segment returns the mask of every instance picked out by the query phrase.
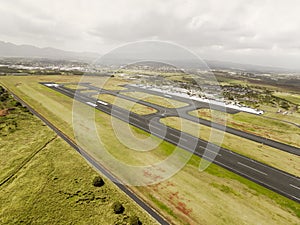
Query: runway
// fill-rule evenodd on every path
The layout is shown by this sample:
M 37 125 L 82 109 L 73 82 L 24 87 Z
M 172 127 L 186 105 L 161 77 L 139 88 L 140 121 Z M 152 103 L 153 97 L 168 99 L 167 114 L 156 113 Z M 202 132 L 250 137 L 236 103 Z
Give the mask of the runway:
M 192 100 L 187 99 L 179 96 L 171 95 L 172 99 L 187 103 L 189 106 L 184 107 L 177 109 L 180 117 L 186 119 L 208 126 L 224 131 L 228 133 L 232 134 L 266 145 L 284 151 L 300 156 L 300 148 L 282 143 L 277 141 L 242 131 L 213 122 L 193 116 L 187 113 L 190 111 L 203 108 L 208 108 L 224 111 L 224 108 L 213 104 L 204 103 Z M 163 97 L 166 97 L 163 93 L 133 86 L 128 86 L 133 91 L 138 91 L 156 95 Z M 241 112 L 234 109 L 228 109 L 227 107 L 226 112 L 231 114 Z M 170 111 L 170 115 L 175 115 L 174 109 L 166 109 Z M 118 97 L 123 97 L 119 93 Z M 153 103 L 152 106 L 154 108 L 156 107 Z
M 199 109 L 204 108 L 217 110 L 232 114 L 240 112 L 239 110 L 226 108 L 217 105 L 200 102 L 192 100 L 178 96 L 172 95 L 168 95 L 171 99 L 183 102 L 188 104 L 187 106 L 176 109 L 172 108 L 168 108 L 145 101 L 124 95 L 122 90 L 118 91 L 106 90 L 101 89 L 101 93 L 104 93 L 112 95 L 144 105 L 155 109 L 159 112 L 148 116 L 148 118 L 153 117 L 157 117 L 159 113 L 160 118 L 172 116 L 176 116 L 207 126 L 238 136 L 244 138 L 272 147 L 276 149 L 280 150 L 296 155 L 300 156 L 300 148 L 282 143 L 268 138 L 263 137 L 250 133 L 226 126 L 200 118 L 190 115 L 188 112 Z M 134 86 L 127 85 L 123 87 L 129 88 L 125 92 L 144 92 L 149 94 L 156 95 L 161 97 L 166 98 L 166 94 L 160 92 L 138 87 Z M 90 90 L 95 90 L 95 92 L 99 92 L 99 88 L 93 86 L 87 83 L 81 84 Z
M 169 116 L 173 113 L 179 114 L 174 109 L 166 110 L 166 108 L 149 103 L 147 103 L 149 107 L 153 107 L 159 111 L 154 114 L 143 116 L 133 113 L 114 105 L 108 103 L 98 102 L 97 99 L 91 97 L 91 94 L 76 93 L 76 100 L 88 105 L 128 123 L 180 147 L 194 154 L 242 176 L 295 201 L 300 203 L 300 178 L 246 157 L 224 148 L 222 148 L 217 152 L 218 147 L 212 144 L 188 134 L 166 126 L 158 121 L 163 116 Z M 76 92 L 61 85 L 55 85 L 47 86 L 48 83 L 41 83 L 44 85 L 69 97 L 74 98 Z M 99 90 L 99 88 L 93 87 L 91 90 L 99 91 L 116 95 L 120 98 L 120 91 Z M 241 134 L 247 139 L 248 136 L 242 132 Z M 131 97 L 126 96 L 125 99 L 132 100 Z M 134 101 L 142 104 L 144 101 L 138 101 Z M 208 152 L 204 154 L 206 147 Z

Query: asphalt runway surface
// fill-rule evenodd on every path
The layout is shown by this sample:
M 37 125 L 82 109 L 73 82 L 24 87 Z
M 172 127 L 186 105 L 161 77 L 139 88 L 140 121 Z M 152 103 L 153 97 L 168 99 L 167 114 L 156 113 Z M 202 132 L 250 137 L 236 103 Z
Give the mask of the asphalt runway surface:
M 44 83 L 41 83 L 48 87 L 63 94 L 117 118 L 165 140 L 190 152 L 244 177 L 297 202 L 300 202 L 300 178 L 285 172 L 259 162 L 226 149 L 217 146 L 188 134 L 167 126 L 159 122 L 159 119 L 164 116 L 170 116 L 164 107 L 153 105 L 159 109 L 158 113 L 142 116 L 128 111 L 115 105 L 108 103 L 103 104 L 104 102 L 91 97 L 93 95 L 99 93 L 104 93 L 116 95 L 120 98 L 120 91 L 115 91 L 105 90 L 94 87 L 93 88 L 89 87 L 90 90 L 95 90 L 95 93 L 84 94 L 79 92 L 75 94 L 75 90 L 69 89 L 61 85 L 54 85 L 48 86 Z M 123 98 L 134 100 L 127 96 Z M 142 104 L 144 101 L 134 101 Z M 86 86 L 90 86 L 89 84 L 85 84 Z

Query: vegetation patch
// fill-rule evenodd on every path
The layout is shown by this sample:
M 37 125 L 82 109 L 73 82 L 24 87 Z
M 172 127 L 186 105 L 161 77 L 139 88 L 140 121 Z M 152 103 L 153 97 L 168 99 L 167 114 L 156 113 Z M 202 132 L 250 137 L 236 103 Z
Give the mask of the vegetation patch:
M 96 176 L 93 181 L 93 185 L 96 187 L 100 187 L 104 185 L 104 181 L 100 176 Z
M 209 109 L 199 109 L 188 113 L 194 116 L 219 123 L 227 126 L 250 133 L 268 138 L 277 141 L 298 147 L 300 147 L 300 128 L 288 122 L 270 118 L 267 118 L 260 115 L 257 115 L 241 112 L 234 114 L 227 113 Z
M 112 205 L 112 209 L 113 209 L 115 214 L 122 214 L 123 213 L 125 209 L 122 204 L 118 201 L 114 202 Z

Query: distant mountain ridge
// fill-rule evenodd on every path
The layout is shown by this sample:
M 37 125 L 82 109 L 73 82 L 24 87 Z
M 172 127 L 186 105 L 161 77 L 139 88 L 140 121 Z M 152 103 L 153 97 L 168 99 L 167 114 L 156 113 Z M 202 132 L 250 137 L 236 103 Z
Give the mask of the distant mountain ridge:
M 38 58 L 43 58 L 61 60 L 82 60 L 86 62 L 90 62 L 95 60 L 101 56 L 101 55 L 94 52 L 80 52 L 66 51 L 50 47 L 42 48 L 31 45 L 18 45 L 8 42 L 0 41 L 0 57 Z M 271 73 L 300 72 L 300 71 L 293 71 L 290 69 L 276 67 L 256 65 L 237 63 L 233 62 L 229 62 L 214 60 L 204 60 L 211 69 L 220 70 L 222 69 L 227 70 L 237 70 L 250 72 Z M 122 64 L 117 56 L 116 58 L 112 58 L 111 63 Z M 189 64 L 188 62 L 185 63 Z
M 255 74 L 256 72 L 263 73 L 283 73 L 296 72 L 300 72 L 294 70 L 285 68 L 269 66 L 255 65 L 251 64 L 247 64 L 232 62 L 221 61 L 215 60 L 204 60 L 211 69 L 222 70 L 226 70 L 254 72 Z
M 54 48 L 48 47 L 44 48 L 40 48 L 32 45 L 18 45 L 8 42 L 0 41 L 0 57 L 21 57 L 28 58 L 26 57 L 35 58 L 40 58 L 59 59 L 63 59 L 76 60 L 74 59 L 91 60 L 95 59 L 100 56 L 96 53 L 84 52 L 78 52 L 66 51 Z

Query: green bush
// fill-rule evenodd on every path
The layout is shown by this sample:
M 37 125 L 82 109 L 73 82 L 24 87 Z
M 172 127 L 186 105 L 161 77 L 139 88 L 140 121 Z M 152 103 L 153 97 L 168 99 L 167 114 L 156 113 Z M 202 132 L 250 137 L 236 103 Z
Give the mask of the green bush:
M 114 202 L 112 206 L 113 209 L 116 214 L 120 214 L 124 212 L 124 210 L 125 210 L 123 206 L 120 202 L 116 201 L 118 202 Z
M 104 185 L 104 181 L 103 180 L 100 176 L 96 176 L 93 181 L 93 185 L 96 187 L 100 187 Z
M 9 98 L 9 94 L 6 92 L 5 92 L 1 94 L 0 97 L 0 101 L 3 102 L 8 100 Z
M 287 111 L 290 107 L 289 105 L 286 101 L 282 101 L 280 105 L 280 107 L 286 109 Z
M 137 216 L 131 216 L 129 222 L 130 225 L 141 225 L 142 224 Z

